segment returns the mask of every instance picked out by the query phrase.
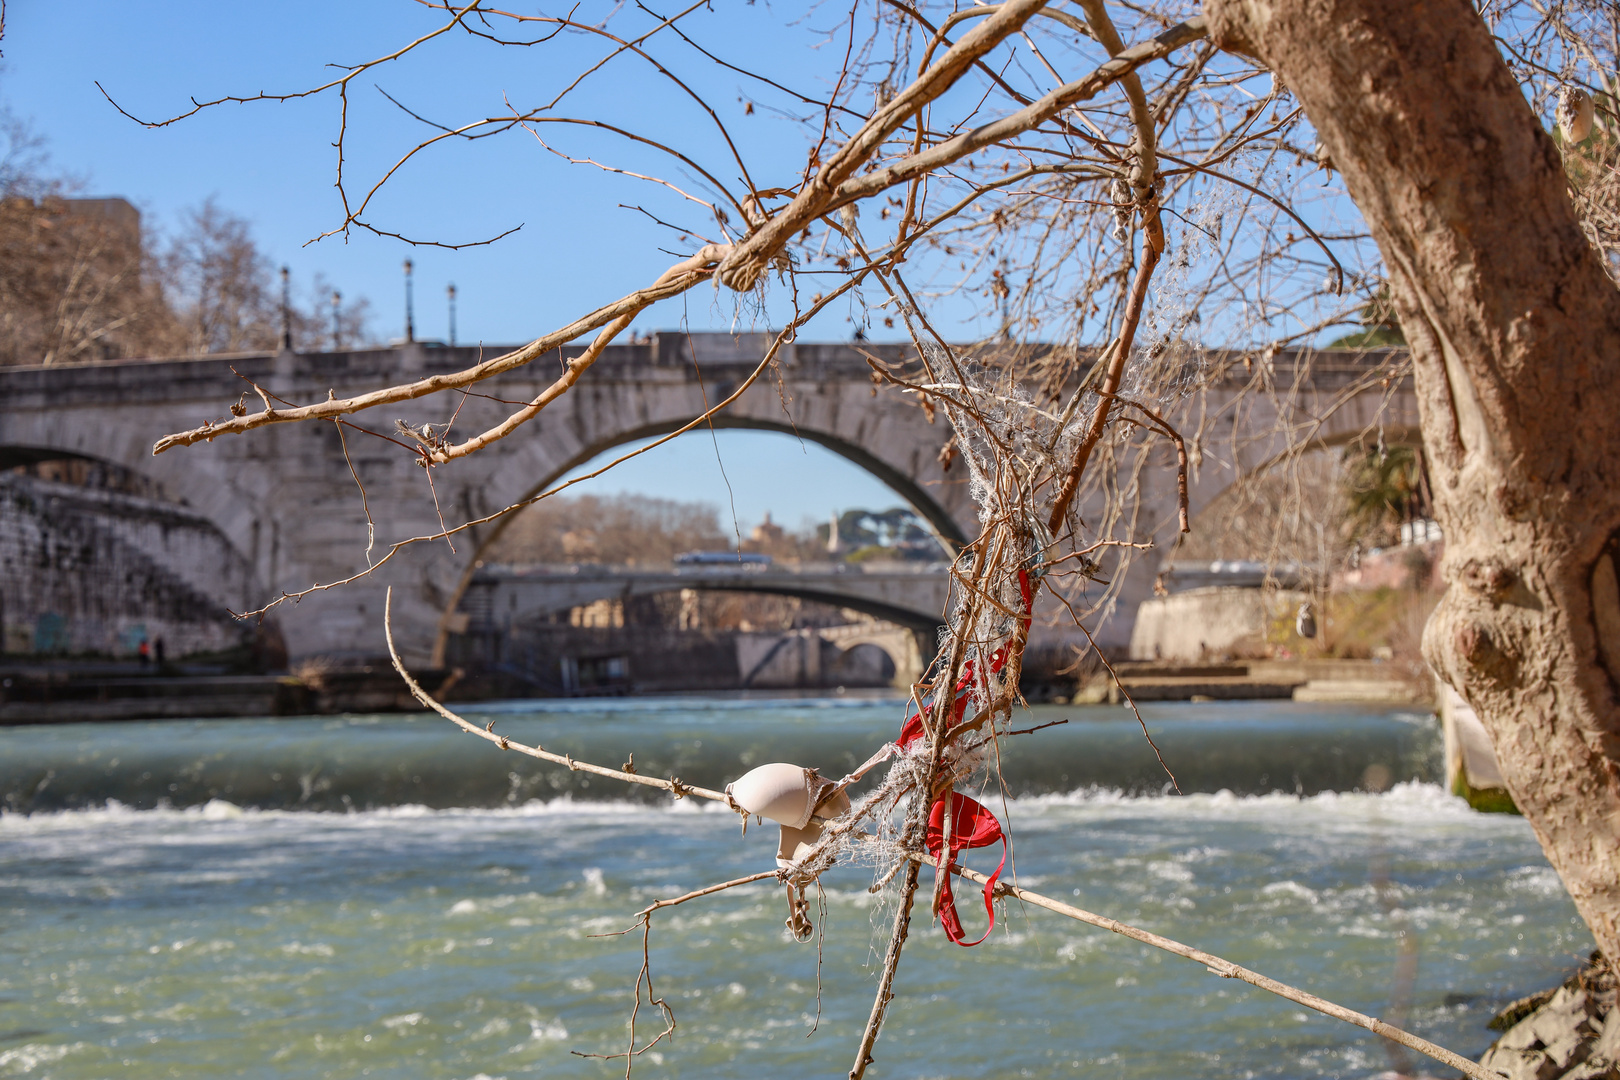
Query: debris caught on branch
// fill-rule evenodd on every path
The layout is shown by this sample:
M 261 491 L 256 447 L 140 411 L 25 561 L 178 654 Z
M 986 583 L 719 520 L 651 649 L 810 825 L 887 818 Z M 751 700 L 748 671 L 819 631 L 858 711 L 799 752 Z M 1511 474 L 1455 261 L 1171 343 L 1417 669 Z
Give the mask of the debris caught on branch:
M 757 768 L 720 792 L 606 768 L 498 737 L 452 712 L 423 689 L 401 660 L 392 635 L 392 587 L 385 600 L 384 625 L 391 662 L 414 698 L 465 731 L 510 750 L 622 781 L 664 788 L 677 797 L 686 794 L 745 810 L 744 798 L 784 822 L 784 846 L 789 821 L 818 825 L 824 838 L 799 860 L 779 858 L 776 871 L 763 871 L 655 903 L 634 915 L 643 932 L 642 966 L 638 974 L 635 1010 L 640 1009 L 642 988 L 665 1017 L 667 1028 L 653 1043 L 674 1032 L 674 1011 L 660 999 L 652 999 L 650 967 L 650 916 L 658 910 L 773 877 L 793 888 L 818 876 L 833 864 L 825 849 L 834 843 L 844 851 L 878 850 L 898 865 L 886 866 L 879 878 L 891 880 L 900 867 L 909 868 L 912 884 L 922 863 L 938 866 L 942 882 L 955 874 L 982 885 L 993 928 L 995 900 L 1010 897 L 1200 963 L 1213 975 L 1240 980 L 1337 1019 L 1359 1026 L 1457 1069 L 1474 1080 L 1501 1080 L 1498 1074 L 1443 1047 L 1372 1017 L 1267 977 L 1191 946 L 1000 881 L 1001 867 L 988 876 L 958 865 L 954 857 L 961 851 L 1002 841 L 1002 826 L 983 806 L 954 791 L 965 764 L 960 757 L 941 772 L 915 769 L 917 762 L 938 763 L 944 734 L 979 729 L 989 715 L 967 715 L 974 696 L 963 689 L 981 684 L 965 666 L 952 701 L 936 701 L 912 711 L 895 742 L 884 746 L 855 773 L 832 785 L 812 769 L 778 763 Z M 839 801 L 837 815 L 823 816 L 850 783 L 884 760 L 896 760 L 885 780 L 859 802 Z M 897 800 L 911 794 L 910 806 L 928 806 L 923 828 L 912 829 L 911 810 L 907 810 L 897 844 L 885 843 L 884 826 Z M 948 938 L 968 947 L 952 902 L 940 919 Z M 876 1028 L 870 1024 L 853 1074 L 864 1074 Z M 634 1011 L 628 1054 L 582 1056 L 626 1058 L 627 1065 L 652 1045 L 634 1048 Z M 857 828 L 864 819 L 877 828 L 873 833 Z M 1003 665 L 1011 654 L 999 652 Z M 983 749 L 983 741 L 967 749 Z

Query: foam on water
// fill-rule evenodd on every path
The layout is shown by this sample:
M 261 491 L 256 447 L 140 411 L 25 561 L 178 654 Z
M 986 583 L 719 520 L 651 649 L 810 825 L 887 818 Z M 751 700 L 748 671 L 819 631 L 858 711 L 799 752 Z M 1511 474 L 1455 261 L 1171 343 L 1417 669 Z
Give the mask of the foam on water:
M 1131 794 L 1116 788 L 1090 786 L 1063 793 L 1015 796 L 997 802 L 991 792 L 974 793 L 988 804 L 1010 808 L 1009 820 L 1039 820 L 1061 816 L 1075 820 L 1104 819 L 1115 816 L 1290 821 L 1356 827 L 1367 822 L 1380 823 L 1415 814 L 1431 826 L 1446 821 L 1481 830 L 1523 828 L 1516 818 L 1477 814 L 1463 800 L 1432 783 L 1408 781 L 1381 793 L 1327 791 L 1303 797 L 1279 792 L 1239 795 L 1227 790 L 1176 796 Z M 562 818 L 585 820 L 656 819 L 697 815 L 713 816 L 735 826 L 736 815 L 721 803 L 693 798 L 653 803 L 606 799 L 582 800 L 566 794 L 550 800 L 531 800 L 514 806 L 437 808 L 418 804 L 339 810 L 293 810 L 244 807 L 217 798 L 199 806 L 136 808 L 112 799 L 101 805 L 79 809 L 0 814 L 0 836 L 18 837 L 65 830 L 141 822 L 150 826 L 229 821 L 274 823 L 300 828 L 337 825 L 358 830 L 389 828 L 393 823 L 414 820 L 456 822 Z

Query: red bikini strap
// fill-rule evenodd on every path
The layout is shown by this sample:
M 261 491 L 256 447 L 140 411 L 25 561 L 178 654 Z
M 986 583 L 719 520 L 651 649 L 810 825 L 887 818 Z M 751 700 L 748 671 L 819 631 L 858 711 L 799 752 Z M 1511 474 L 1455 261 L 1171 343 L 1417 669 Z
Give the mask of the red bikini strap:
M 986 939 L 995 927 L 994 896 L 996 885 L 1005 866 L 1007 851 L 1006 839 L 998 820 L 988 809 L 967 796 L 953 793 L 952 832 L 949 854 L 940 887 L 941 900 L 939 914 L 941 925 L 950 941 L 965 947 L 976 945 Z M 984 935 L 973 941 L 967 941 L 954 901 L 950 870 L 959 851 L 988 846 L 999 840 L 1003 847 L 1002 859 L 984 887 L 983 893 L 989 924 Z M 925 841 L 926 850 L 937 860 L 944 845 L 943 827 L 946 797 L 942 796 L 932 806 Z

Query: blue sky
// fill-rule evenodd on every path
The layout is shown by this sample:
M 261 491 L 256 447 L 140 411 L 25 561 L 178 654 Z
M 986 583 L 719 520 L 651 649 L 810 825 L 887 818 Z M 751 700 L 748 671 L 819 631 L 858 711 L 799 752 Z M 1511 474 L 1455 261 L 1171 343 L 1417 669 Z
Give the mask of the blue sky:
M 685 501 L 709 502 L 718 508 L 723 530 L 746 536 L 768 511 L 776 523 L 790 530 L 812 529 L 835 513 L 858 508 L 879 510 L 906 503 L 888 487 L 854 464 L 819 445 L 774 432 L 722 429 L 712 432 L 692 432 L 570 490 L 601 493 L 642 492 Z M 615 456 L 642 445 L 637 442 L 620 448 Z
M 52 169 L 79 177 L 85 194 L 126 196 L 143 211 L 147 228 L 172 229 L 183 210 L 214 196 L 225 209 L 251 220 L 261 248 L 292 271 L 295 288 L 322 273 L 348 296 L 369 296 L 383 336 L 402 333 L 401 263 L 408 255 L 416 264 L 416 327 L 422 339 L 447 335 L 446 284 L 457 285 L 460 342 L 521 342 L 650 280 L 673 260 L 657 248 L 681 249 L 676 235 L 619 204 L 638 205 L 697 229 L 703 220 L 664 189 L 561 161 L 522 131 L 428 155 L 407 166 L 378 197 L 373 217 L 385 228 L 455 243 L 484 238 L 521 224 L 521 231 L 494 245 L 457 251 L 407 245 L 361 232 L 305 243 L 342 220 L 334 179 L 339 101 L 332 93 L 304 101 L 221 106 L 162 129 L 147 129 L 120 115 L 96 84 L 138 117 L 160 118 L 184 111 L 192 98 L 300 90 L 333 77 L 332 63 L 351 64 L 389 52 L 439 23 L 434 14 L 404 0 L 282 1 L 272 4 L 82 0 L 11 0 L 0 62 L 0 99 L 48 140 Z M 544 100 L 602 46 L 585 38 L 549 49 L 504 50 L 448 34 L 419 56 L 371 72 L 352 83 L 346 169 L 360 193 L 426 130 L 383 97 L 380 89 L 431 119 L 451 124 Z M 776 434 L 730 431 L 714 437 L 687 436 L 591 483 L 591 491 L 632 490 L 715 503 L 745 531 L 768 510 L 789 528 L 852 507 L 882 507 L 902 501 L 863 471 L 819 447 Z M 704 117 L 643 67 L 621 59 L 578 93 L 574 115 L 616 117 L 646 133 L 698 148 L 700 160 L 726 178 L 737 170 Z M 726 4 L 720 14 L 701 13 L 690 23 L 706 47 L 745 61 L 773 49 L 772 77 L 816 91 L 817 33 L 765 5 Z M 785 170 L 754 175 L 759 186 L 792 183 L 807 148 L 804 130 L 761 109 L 747 116 L 741 78 L 687 54 L 678 72 L 713 102 L 751 165 Z M 695 293 L 650 311 L 636 329 L 726 329 L 739 313 L 712 293 Z M 689 179 L 623 144 L 574 128 L 543 135 L 572 154 Z M 848 337 L 848 312 L 828 312 L 805 335 L 814 341 Z M 611 6 L 585 4 L 578 18 L 600 18 Z
M 253 222 L 260 244 L 303 283 L 319 270 L 346 292 L 371 297 L 385 335 L 399 334 L 402 321 L 401 261 L 416 260 L 419 337 L 446 336 L 445 285 L 457 284 L 459 338 L 494 343 L 520 342 L 646 282 L 674 260 L 656 248 L 678 246 L 677 236 L 621 204 L 640 205 L 696 227 L 704 223 L 661 188 L 559 160 L 521 130 L 475 144 L 452 143 L 409 164 L 378 194 L 371 217 L 387 229 L 453 243 L 484 239 L 519 225 L 522 230 L 493 246 L 457 251 L 407 246 L 360 232 L 303 245 L 342 220 L 335 179 L 339 100 L 333 92 L 303 101 L 221 106 L 155 131 L 120 116 L 95 84 L 140 118 L 171 117 L 197 98 L 299 90 L 332 78 L 335 68 L 390 52 L 441 21 L 409 0 L 281 1 L 275 4 L 132 3 L 127 0 L 14 0 L 8 7 L 0 97 L 48 138 L 54 166 L 84 179 L 85 193 L 127 196 L 161 229 L 210 196 Z M 431 132 L 389 103 L 379 89 L 432 120 L 452 124 L 542 102 L 605 47 L 577 36 L 534 50 L 505 49 L 446 34 L 415 55 L 364 74 L 352 84 L 346 171 L 360 196 L 400 153 Z M 676 99 L 638 62 L 620 58 L 576 94 L 572 114 L 618 118 L 647 134 L 698 147 L 698 159 L 728 179 L 723 149 L 692 103 Z M 679 69 L 715 103 L 752 163 L 773 162 L 796 172 L 804 153 L 804 132 L 763 112 L 745 117 L 739 77 L 704 62 Z M 802 56 L 802 81 L 812 84 L 805 35 L 761 6 L 727 5 L 725 15 L 696 19 L 706 44 L 745 58 L 764 36 L 778 38 L 785 57 Z M 560 150 L 684 179 L 658 158 L 576 128 L 542 132 Z M 654 310 L 639 329 L 728 327 L 735 313 L 704 295 Z M 848 336 L 841 314 L 812 330 L 819 338 Z M 757 177 L 761 185 L 794 180 L 785 175 Z

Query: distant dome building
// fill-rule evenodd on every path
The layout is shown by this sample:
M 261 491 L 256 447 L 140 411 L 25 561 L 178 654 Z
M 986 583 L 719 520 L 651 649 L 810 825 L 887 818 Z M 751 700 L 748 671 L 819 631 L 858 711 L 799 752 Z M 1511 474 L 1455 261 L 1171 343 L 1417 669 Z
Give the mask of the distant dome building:
M 754 527 L 750 535 L 752 541 L 763 546 L 770 547 L 781 543 L 785 538 L 785 532 L 783 528 L 773 522 L 769 511 L 766 511 L 763 521 Z

